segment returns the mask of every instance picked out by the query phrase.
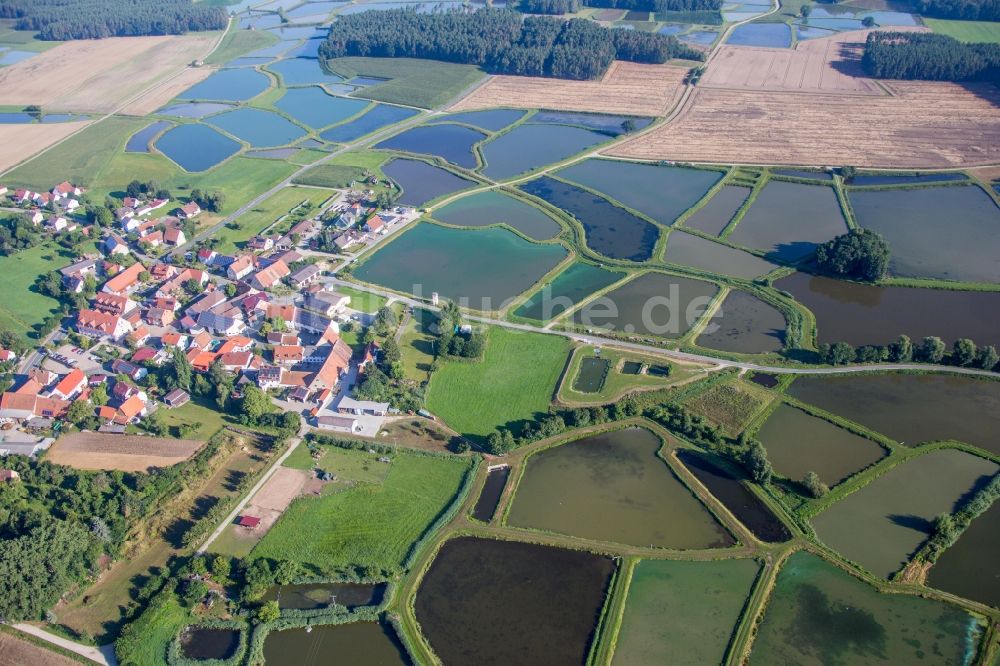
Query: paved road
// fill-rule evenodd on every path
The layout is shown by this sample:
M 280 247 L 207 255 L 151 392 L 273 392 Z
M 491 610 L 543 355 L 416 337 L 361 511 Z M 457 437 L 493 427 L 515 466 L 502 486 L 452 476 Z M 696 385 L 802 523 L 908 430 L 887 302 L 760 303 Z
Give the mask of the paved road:
M 736 361 L 664 348 L 659 346 L 618 340 L 589 334 L 549 329 L 485 317 L 466 315 L 468 320 L 520 331 L 562 336 L 586 344 L 598 346 L 610 346 L 680 360 L 714 365 L 720 368 L 733 368 L 778 374 L 813 375 L 868 372 L 875 370 L 884 371 L 918 370 L 928 372 L 944 372 L 967 375 L 996 377 L 995 373 L 979 369 L 927 364 L 915 364 L 848 365 L 824 368 L 806 367 L 800 368 L 781 366 L 769 366 L 748 362 Z M 402 296 L 391 291 L 329 277 L 325 282 L 375 294 L 401 302 L 411 306 L 437 311 L 441 309 L 425 302 L 411 297 Z
M 83 645 L 46 631 L 33 625 L 20 623 L 11 625 L 16 629 L 58 646 L 64 649 L 106 666 L 117 666 L 117 662 L 112 644 L 99 647 Z

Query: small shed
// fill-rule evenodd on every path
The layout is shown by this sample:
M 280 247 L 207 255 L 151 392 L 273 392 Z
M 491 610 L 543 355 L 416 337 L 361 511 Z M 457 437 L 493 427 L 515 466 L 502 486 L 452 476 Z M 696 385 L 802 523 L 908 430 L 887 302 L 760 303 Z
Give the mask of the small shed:
M 190 395 L 182 389 L 176 388 L 165 395 L 163 399 L 164 403 L 170 407 L 179 407 L 189 402 L 190 400 Z
M 237 523 L 240 526 L 251 530 L 257 528 L 261 522 L 261 518 L 259 517 L 247 515 L 243 515 L 238 518 Z

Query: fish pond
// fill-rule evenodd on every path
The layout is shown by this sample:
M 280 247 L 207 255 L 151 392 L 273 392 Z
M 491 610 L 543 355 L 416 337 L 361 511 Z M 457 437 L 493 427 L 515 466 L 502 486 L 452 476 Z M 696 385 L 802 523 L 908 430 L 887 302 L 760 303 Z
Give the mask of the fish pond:
M 587 245 L 593 250 L 608 257 L 640 262 L 651 258 L 659 233 L 658 227 L 620 207 L 614 205 L 605 199 L 583 189 L 548 176 L 544 176 L 518 186 L 524 191 L 566 211 L 578 220 L 583 227 Z
M 963 610 L 943 602 L 906 594 L 881 594 L 867 584 L 814 554 L 800 550 L 789 557 L 779 573 L 748 661 L 753 666 L 770 666 L 774 664 L 893 664 L 957 665 L 970 663 L 976 652 L 980 629 L 975 619 Z
M 285 59 L 269 65 L 266 68 L 280 76 L 285 86 L 298 86 L 341 82 L 343 77 L 324 71 L 317 60 L 312 58 L 303 58 L 299 57 Z
M 429 201 L 471 187 L 477 183 L 460 177 L 442 168 L 434 166 L 420 160 L 397 158 L 383 166 L 383 173 L 394 181 L 403 190 L 398 201 L 404 205 L 421 206 Z
M 504 466 L 495 468 L 489 471 L 483 488 L 473 510 L 473 517 L 477 520 L 484 522 L 490 522 L 495 514 L 508 479 L 510 472 L 510 466 Z
M 530 287 L 566 257 L 567 251 L 562 245 L 532 243 L 505 229 L 461 230 L 428 223 L 420 223 L 382 248 L 355 270 L 354 276 L 361 280 L 381 285 L 397 291 L 428 297 L 435 291 L 442 297 L 479 310 L 499 310 L 504 303 Z
M 794 169 L 779 169 L 772 172 L 776 175 L 780 175 L 799 178 L 804 178 L 827 181 L 833 181 L 833 174 L 827 171 L 800 170 Z
M 184 91 L 178 97 L 186 99 L 217 100 L 238 102 L 248 100 L 255 97 L 269 88 L 272 81 L 263 73 L 246 68 L 220 70 L 207 78 Z
M 157 114 L 185 118 L 201 118 L 216 113 L 233 109 L 233 105 L 229 104 L 213 102 L 184 102 L 167 106 L 156 112 Z
M 753 278 L 772 271 L 779 266 L 754 255 L 695 235 L 675 230 L 670 234 L 664 258 L 667 262 L 720 274 L 744 278 Z
M 580 126 L 614 136 L 617 136 L 625 132 L 624 124 L 630 120 L 633 127 L 631 131 L 639 130 L 646 127 L 652 122 L 652 118 L 618 116 L 601 114 L 558 111 L 538 111 L 530 120 L 534 123 L 548 123 Z
M 125 153 L 149 153 L 151 150 L 152 139 L 174 125 L 168 121 L 156 121 L 135 133 L 127 141 L 125 148 Z
M 723 176 L 722 172 L 670 166 L 665 166 L 601 159 L 589 159 L 557 172 L 560 177 L 601 193 L 641 213 L 662 224 L 669 225 L 704 196 Z
M 1000 564 L 996 555 L 1000 550 L 1000 502 L 995 501 L 989 509 L 974 520 L 954 544 L 944 551 L 930 571 L 927 581 L 929 586 L 995 607 L 1000 608 Z
M 389 149 L 435 156 L 467 169 L 474 169 L 477 165 L 477 158 L 473 150 L 473 145 L 486 138 L 486 134 L 462 125 L 448 124 L 414 127 L 377 144 L 376 148 Z
M 794 261 L 812 253 L 819 244 L 846 232 L 847 228 L 834 189 L 828 186 L 809 185 L 780 181 L 771 181 L 762 190 L 735 229 L 728 237 L 731 242 L 767 252 L 768 256 L 787 261 Z
M 386 584 L 358 583 L 344 582 L 340 583 L 314 583 L 279 585 L 269 588 L 261 601 L 277 601 L 281 609 L 309 610 L 327 608 L 335 604 L 350 609 L 366 606 L 378 605 L 382 601 L 386 588 Z
M 791 46 L 792 37 L 790 26 L 784 23 L 750 23 L 737 26 L 728 39 L 726 43 L 732 45 L 785 48 Z M 751 14 L 745 18 L 751 17 L 755 14 Z
M 767 373 L 753 372 L 750 376 L 750 381 L 753 383 L 766 388 L 775 388 L 779 383 L 779 379 L 777 375 Z
M 526 123 L 482 145 L 481 150 L 485 164 L 481 172 L 495 180 L 504 180 L 549 164 L 559 162 L 586 149 L 607 141 L 610 137 L 588 130 L 569 126 Z
M 698 335 L 697 344 L 703 347 L 737 353 L 761 353 L 777 351 L 783 347 L 785 328 L 785 317 L 781 311 L 751 294 L 741 291 L 731 291 L 725 298 L 703 332 Z
M 627 428 L 566 443 L 535 453 L 528 459 L 507 517 L 509 525 L 628 545 L 681 549 L 725 548 L 736 542 L 676 475 L 658 453 L 663 443 L 657 435 L 643 428 Z
M 929 441 L 954 439 L 978 446 L 995 454 L 1000 454 L 1000 442 L 995 435 L 1000 429 L 1000 382 L 952 375 L 883 374 L 827 377 L 799 377 L 791 385 L 786 392 L 800 400 L 849 419 L 910 446 Z
M 515 315 L 545 322 L 557 317 L 567 310 L 572 308 L 592 294 L 605 288 L 624 277 L 624 273 L 610 271 L 590 264 L 578 262 L 568 267 L 540 290 L 531 295 L 529 299 L 514 311 Z
M 487 131 L 498 131 L 522 118 L 526 112 L 521 110 L 509 109 L 489 109 L 491 110 L 474 111 L 459 113 L 438 117 L 435 122 L 442 121 L 447 121 L 472 125 Z
M 700 208 L 687 218 L 683 225 L 717 237 L 729 224 L 750 195 L 751 189 L 747 187 L 729 185 L 725 185 L 708 201 Z
M 266 666 L 321 666 L 333 663 L 350 664 L 354 666 L 408 666 L 411 662 L 403 646 L 395 632 L 390 626 L 373 622 L 357 622 L 347 624 L 315 626 L 269 632 L 264 642 L 263 653 Z
M 186 628 L 180 639 L 181 654 L 188 659 L 197 660 L 224 660 L 234 656 L 239 646 L 241 632 L 237 630 L 194 626 Z
M 626 604 L 612 659 L 612 666 L 647 666 L 651 664 L 668 664 L 680 666 L 700 666 L 723 663 L 733 633 L 760 568 L 759 564 L 748 558 L 710 561 L 641 560 L 634 568 L 629 586 Z
M 905 190 L 849 191 L 849 198 L 859 225 L 878 232 L 884 236 L 890 247 L 889 273 L 903 277 L 923 277 L 972 282 L 1000 282 L 1000 209 L 986 192 L 978 186 L 950 186 Z
M 877 443 L 792 406 L 782 404 L 773 411 L 757 434 L 777 472 L 789 479 L 800 482 L 808 471 L 815 472 L 825 484 L 832 487 L 859 471 L 877 462 L 888 453 Z
M 785 526 L 760 499 L 744 486 L 743 482 L 724 468 L 712 455 L 685 449 L 677 451 L 676 456 L 684 465 L 728 510 L 760 540 L 771 543 L 784 542 L 791 538 L 791 534 Z
M 680 337 L 688 331 L 701 316 L 718 290 L 716 285 L 708 282 L 654 272 L 650 272 L 640 276 L 589 303 L 574 314 L 573 321 L 585 327 L 673 338 Z
M 936 450 L 898 465 L 813 518 L 812 523 L 820 539 L 826 544 L 880 577 L 888 577 L 903 567 L 911 556 L 932 533 L 934 520 L 939 514 L 955 512 L 961 501 L 982 487 L 1000 470 L 1000 466 L 985 459 L 958 450 Z
M 382 128 L 402 121 L 419 113 L 417 110 L 383 104 L 376 104 L 373 108 L 353 120 L 323 132 L 320 136 L 326 141 L 337 142 L 346 142 L 353 141 Z
M 518 542 L 462 537 L 445 542 L 423 579 L 414 603 L 416 618 L 432 649 L 443 664 L 511 665 L 525 662 L 525 656 L 530 655 L 530 662 L 550 666 L 578 666 L 585 663 L 615 566 L 612 559 L 585 552 Z
M 1000 310 L 1000 292 L 962 291 L 874 285 L 848 282 L 802 273 L 797 273 L 773 283 L 777 288 L 788 292 L 815 314 L 820 344 L 844 341 L 856 346 L 870 344 L 884 345 L 896 340 L 901 333 L 917 342 L 926 336 L 940 336 L 950 348 L 955 339 L 966 337 L 981 345 L 992 344 L 1000 346 L 1000 328 L 996 323 L 995 313 Z
M 305 130 L 278 114 L 256 108 L 245 107 L 214 116 L 207 122 L 247 142 L 253 147 L 270 147 L 287 145 L 296 141 L 307 134 Z
M 366 101 L 332 96 L 319 87 L 312 86 L 303 88 L 295 88 L 287 90 L 282 98 L 276 102 L 275 106 L 303 124 L 317 129 L 341 122 L 361 112 L 370 104 Z
M 536 240 L 550 240 L 558 235 L 562 229 L 559 223 L 538 208 L 513 197 L 494 190 L 489 190 L 458 199 L 435 211 L 432 217 L 447 224 L 466 227 L 481 227 L 499 224 L 505 224 Z
M 191 172 L 203 171 L 211 168 L 238 152 L 242 145 L 208 126 L 197 124 L 184 124 L 168 130 L 156 140 L 155 146 L 158 150 L 185 170 Z
M 678 36 L 678 39 L 682 41 L 704 46 L 710 45 L 715 41 L 719 34 L 719 31 L 692 31 Z
M 942 182 L 952 182 L 969 180 L 965 173 L 955 172 L 940 172 L 942 173 L 918 174 L 868 174 L 860 173 L 846 180 L 847 184 L 855 187 L 893 185 L 912 185 Z
M 581 362 L 579 370 L 573 382 L 573 390 L 584 393 L 596 393 L 600 391 L 604 384 L 610 368 L 610 362 L 606 359 L 595 357 L 584 357 Z

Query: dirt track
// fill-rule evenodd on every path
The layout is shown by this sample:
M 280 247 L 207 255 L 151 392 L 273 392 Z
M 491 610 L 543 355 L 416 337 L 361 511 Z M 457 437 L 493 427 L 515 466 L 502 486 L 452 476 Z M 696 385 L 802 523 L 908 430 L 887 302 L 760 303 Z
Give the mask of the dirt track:
M 144 471 L 150 467 L 167 467 L 187 459 L 202 446 L 202 442 L 132 435 L 116 435 L 88 432 L 79 432 L 61 437 L 50 449 L 46 457 L 50 462 L 80 469 L 138 471 Z
M 600 81 L 573 81 L 539 77 L 495 76 L 451 107 L 451 111 L 463 111 L 503 106 L 519 108 L 560 110 L 645 116 L 662 116 L 676 103 L 687 68 L 673 65 L 650 65 L 615 61 Z

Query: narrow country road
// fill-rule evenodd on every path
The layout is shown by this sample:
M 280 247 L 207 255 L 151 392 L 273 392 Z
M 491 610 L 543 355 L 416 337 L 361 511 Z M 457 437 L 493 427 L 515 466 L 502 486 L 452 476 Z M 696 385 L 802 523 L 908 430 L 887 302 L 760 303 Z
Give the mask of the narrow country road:
M 97 647 L 82 645 L 29 624 L 20 623 L 12 625 L 17 630 L 43 640 L 86 658 L 98 664 L 102 664 L 106 666 L 117 666 L 113 645 L 108 645 Z

